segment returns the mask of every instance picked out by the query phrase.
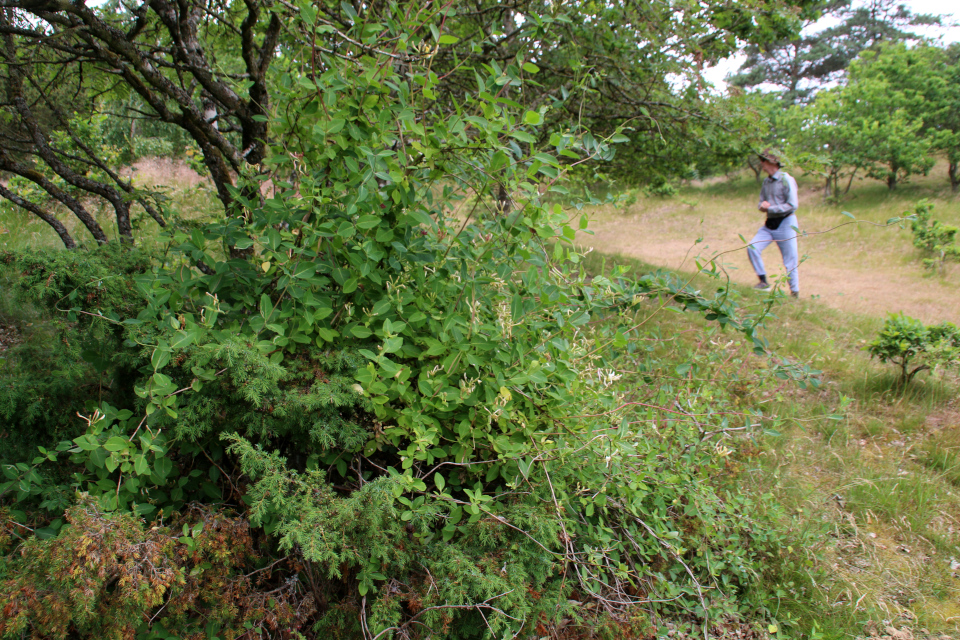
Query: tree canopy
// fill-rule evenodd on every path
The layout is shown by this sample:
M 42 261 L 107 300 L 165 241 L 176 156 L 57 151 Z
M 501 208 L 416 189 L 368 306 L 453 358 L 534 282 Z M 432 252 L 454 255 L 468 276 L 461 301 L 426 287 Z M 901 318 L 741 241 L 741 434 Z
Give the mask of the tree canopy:
M 827 179 L 827 195 L 840 196 L 840 177 L 848 176 L 845 194 L 855 173 L 862 168 L 869 177 L 884 180 L 891 190 L 912 174 L 926 174 L 935 163 L 937 152 L 945 154 L 948 164 L 948 175 L 952 190 L 958 188 L 958 136 L 960 104 L 957 82 L 959 71 L 957 46 L 943 48 L 924 44 L 911 47 L 899 42 L 863 52 L 849 67 L 847 82 L 842 86 L 819 92 L 809 105 L 792 107 L 780 119 L 780 132 L 789 142 L 797 158 L 807 169 L 822 173 Z
M 941 24 L 939 16 L 914 13 L 906 6 L 895 0 L 872 0 L 854 5 L 853 0 L 833 0 L 824 11 L 824 15 L 838 23 L 814 32 L 808 32 L 812 22 L 807 23 L 808 33 L 746 45 L 745 50 L 747 57 L 737 72 L 728 78 L 729 83 L 738 87 L 749 88 L 765 85 L 775 86 L 786 103 L 808 102 L 818 89 L 840 81 L 850 63 L 866 50 L 874 49 L 883 43 L 914 42 L 924 39 L 915 32 L 918 27 Z
M 132 238 L 131 210 L 143 212 L 161 226 L 167 218 L 161 201 L 122 177 L 93 115 L 113 105 L 109 123 L 114 129 L 135 128 L 137 121 L 162 123 L 179 131 L 197 149 L 225 212 L 236 213 L 236 197 L 230 188 L 238 175 L 255 171 L 275 138 L 276 92 L 284 77 L 302 81 L 320 71 L 315 64 L 320 51 L 344 62 L 384 53 L 400 71 L 411 62 L 428 60 L 437 112 L 447 113 L 462 95 L 476 91 L 476 81 L 465 69 L 478 63 L 502 70 L 514 63 L 538 68 L 537 81 L 520 88 L 506 81 L 496 97 L 543 115 L 543 137 L 572 120 L 604 136 L 627 122 L 640 159 L 653 171 L 672 162 L 660 141 L 666 131 L 676 146 L 711 127 L 711 112 L 694 90 L 683 91 L 669 78 L 686 77 L 689 88 L 697 86 L 699 66 L 730 54 L 742 42 L 764 42 L 791 36 L 819 5 L 815 0 L 788 2 L 753 0 L 736 4 L 682 0 L 660 3 L 625 0 L 616 3 L 486 2 L 456 7 L 434 3 L 403 6 L 404 15 L 417 23 L 404 38 L 384 39 L 384 29 L 395 17 L 387 4 L 307 3 L 301 5 L 269 0 L 118 3 L 94 7 L 79 1 L 3 0 L 0 30 L 4 37 L 0 73 L 4 89 L 1 169 L 18 177 L 0 195 L 53 226 L 68 247 L 77 243 L 59 217 L 70 210 L 98 243 L 109 238 L 91 210 L 103 206 L 113 210 L 119 237 Z M 359 37 L 346 35 L 359 23 L 366 29 Z M 290 20 L 302 14 L 311 17 L 309 24 Z

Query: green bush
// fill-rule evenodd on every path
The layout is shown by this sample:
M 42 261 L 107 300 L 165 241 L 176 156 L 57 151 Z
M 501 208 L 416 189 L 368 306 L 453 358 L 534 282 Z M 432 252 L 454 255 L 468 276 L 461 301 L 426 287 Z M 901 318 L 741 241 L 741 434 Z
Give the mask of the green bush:
M 868 345 L 868 352 L 882 362 L 889 362 L 899 367 L 898 386 L 904 386 L 910 382 L 918 372 L 939 367 L 953 367 L 960 364 L 960 329 L 948 322 L 928 327 L 918 320 L 906 316 L 901 313 L 887 319 L 877 338 Z
M 649 197 L 669 198 L 676 195 L 678 191 L 676 186 L 672 183 L 664 179 L 660 178 L 649 184 L 643 188 L 643 193 Z
M 924 266 L 928 269 L 942 272 L 943 266 L 947 261 L 960 259 L 960 246 L 956 246 L 957 227 L 945 224 L 938 220 L 931 220 L 934 205 L 923 199 L 916 205 L 914 213 L 910 214 L 912 218 L 911 227 L 914 237 L 913 244 L 927 256 L 923 260 Z M 906 217 L 909 212 L 903 212 Z
M 758 604 L 741 599 L 778 537 L 754 516 L 756 504 L 719 486 L 730 453 L 711 439 L 728 425 L 715 402 L 686 386 L 665 417 L 628 414 L 616 359 L 645 335 L 632 309 L 651 297 L 743 331 L 762 353 L 756 318 L 738 319 L 728 289 L 704 296 L 659 273 L 631 281 L 622 270 L 588 279 L 572 240 L 586 224 L 540 198 L 567 195 L 558 181 L 570 163 L 612 156 L 610 143 L 578 130 L 541 131 L 542 113 L 518 113 L 510 100 L 497 100 L 505 85 L 518 88 L 539 69 L 524 60 L 460 70 L 480 86 L 445 111 L 434 108 L 438 79 L 424 56 L 399 65 L 375 50 L 348 60 L 318 52 L 314 70 L 282 79 L 273 130 L 282 141 L 263 164 L 276 186 L 262 197 L 260 174 L 240 177 L 235 193 L 244 214 L 170 234 L 168 262 L 133 279 L 118 276 L 125 293 L 93 311 L 82 291 L 64 284 L 35 299 L 64 301 L 67 321 L 123 342 L 101 358 L 128 366 L 135 396 L 101 403 L 81 432 L 29 461 L 6 466 L 0 492 L 15 497 L 39 538 L 5 561 L 17 588 L 0 593 L 0 609 L 17 608 L 19 625 L 6 633 L 55 633 L 65 619 L 86 630 L 96 615 L 126 624 L 132 614 L 114 607 L 111 590 L 97 582 L 76 605 L 73 582 L 29 573 L 59 567 L 50 558 L 107 519 L 146 544 L 198 502 L 212 503 L 210 519 L 240 509 L 262 540 L 264 585 L 227 606 L 196 601 L 164 609 L 157 598 L 138 596 L 144 637 L 189 634 L 199 620 L 217 619 L 225 638 L 245 634 L 256 599 L 274 591 L 325 635 L 471 638 L 549 632 L 577 624 L 590 636 L 602 623 L 649 633 L 649 615 L 667 610 L 705 625 Z M 239 565 L 195 551 L 196 525 L 188 520 L 160 564 L 237 575 Z M 399 6 L 392 19 L 376 26 L 385 40 L 421 52 L 431 43 Z M 47 590 L 63 614 L 53 621 L 16 599 L 23 589 Z M 90 496 L 91 517 L 62 528 L 54 520 L 77 491 Z M 512 195 L 509 217 L 482 208 L 503 191 Z M 307 6 L 287 27 L 314 30 L 316 13 Z M 545 38 L 549 18 L 523 23 L 531 37 Z M 105 541 L 111 559 L 130 545 Z M 356 24 L 356 41 L 368 39 L 369 24 Z M 141 527 L 129 514 L 151 518 L 151 528 Z
M 0 363 L 0 423 L 6 436 L 0 442 L 0 462 L 31 458 L 38 445 L 50 446 L 69 433 L 79 433 L 83 424 L 75 414 L 102 401 L 125 403 L 133 398 L 133 359 L 123 353 L 123 329 L 101 322 L 101 318 L 135 317 L 145 303 L 133 284 L 133 277 L 150 269 L 150 257 L 140 252 L 111 245 L 81 251 L 41 251 L 7 252 L 0 255 L 10 291 L 8 317 L 20 330 L 24 340 L 8 349 Z M 74 308 L 70 314 L 62 313 L 66 308 Z

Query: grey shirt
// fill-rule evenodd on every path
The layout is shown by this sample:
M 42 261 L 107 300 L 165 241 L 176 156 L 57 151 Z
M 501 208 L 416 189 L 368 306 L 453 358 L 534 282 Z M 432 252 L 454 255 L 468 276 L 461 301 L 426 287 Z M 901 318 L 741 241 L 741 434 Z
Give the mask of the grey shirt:
M 797 184 L 794 178 L 785 172 L 779 170 L 764 180 L 761 189 L 758 204 L 766 201 L 770 203 L 767 213 L 767 218 L 782 218 L 788 216 L 796 211 L 798 207 L 798 193 Z

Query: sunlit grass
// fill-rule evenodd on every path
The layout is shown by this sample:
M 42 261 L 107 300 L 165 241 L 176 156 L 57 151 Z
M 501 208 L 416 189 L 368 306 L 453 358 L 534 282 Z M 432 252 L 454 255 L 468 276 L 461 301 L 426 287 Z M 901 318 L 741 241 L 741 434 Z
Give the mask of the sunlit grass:
M 138 163 L 140 170 L 132 173 L 134 185 L 139 188 L 156 191 L 159 195 L 163 214 L 169 224 L 209 219 L 222 213 L 222 208 L 211 186 L 180 163 L 163 159 L 145 159 Z M 59 249 L 64 246 L 59 237 L 47 223 L 5 201 L 0 208 L 0 250 Z M 148 249 L 155 247 L 162 229 L 140 206 L 134 205 L 131 209 L 131 221 L 136 242 Z M 65 226 L 79 245 L 93 244 L 95 240 L 79 219 L 63 206 L 53 205 L 49 208 Z M 108 237 L 113 240 L 118 238 L 117 225 L 113 209 L 93 200 L 83 202 Z
M 823 638 L 850 638 L 886 633 L 886 627 L 911 630 L 919 638 L 922 629 L 952 637 L 960 633 L 960 581 L 951 569 L 951 557 L 960 560 L 960 412 L 957 399 L 960 384 L 955 375 L 920 375 L 906 390 L 896 387 L 896 371 L 870 358 L 864 348 L 882 326 L 883 317 L 857 314 L 826 306 L 815 300 L 786 300 L 775 306 L 763 331 L 772 351 L 822 371 L 820 386 L 803 390 L 790 384 L 774 389 L 748 381 L 727 387 L 731 396 L 742 397 L 743 406 L 761 407 L 779 431 L 762 436 L 759 455 L 747 455 L 736 481 L 742 490 L 759 494 L 771 492 L 784 511 L 780 526 L 791 542 L 755 589 L 777 603 L 777 615 L 793 617 L 803 638 L 815 630 Z M 651 347 L 656 356 L 668 359 L 680 340 L 689 343 L 710 324 L 695 316 L 659 312 L 651 323 L 665 344 Z M 635 259 L 594 253 L 587 256 L 587 269 L 597 273 L 603 264 L 626 264 L 638 275 L 658 267 Z M 766 299 L 747 287 L 734 287 L 744 313 L 756 312 Z M 717 279 L 685 271 L 692 287 L 708 292 L 721 284 Z M 714 195 L 746 193 L 747 186 L 710 185 Z M 657 307 L 648 303 L 640 313 L 655 314 Z M 759 357 L 751 363 L 765 367 Z

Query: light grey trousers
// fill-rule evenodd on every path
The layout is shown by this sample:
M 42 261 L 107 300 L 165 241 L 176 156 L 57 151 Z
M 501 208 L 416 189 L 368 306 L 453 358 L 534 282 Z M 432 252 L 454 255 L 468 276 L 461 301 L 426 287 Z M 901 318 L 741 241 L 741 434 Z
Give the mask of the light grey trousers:
M 782 221 L 778 229 L 772 230 L 765 226 L 761 226 L 747 248 L 749 259 L 757 275 L 768 275 L 761 254 L 772 242 L 776 242 L 781 253 L 784 266 L 788 275 L 790 291 L 799 292 L 799 286 L 798 265 L 799 261 L 797 237 L 798 233 L 795 228 L 799 226 L 795 214 L 791 214 Z

